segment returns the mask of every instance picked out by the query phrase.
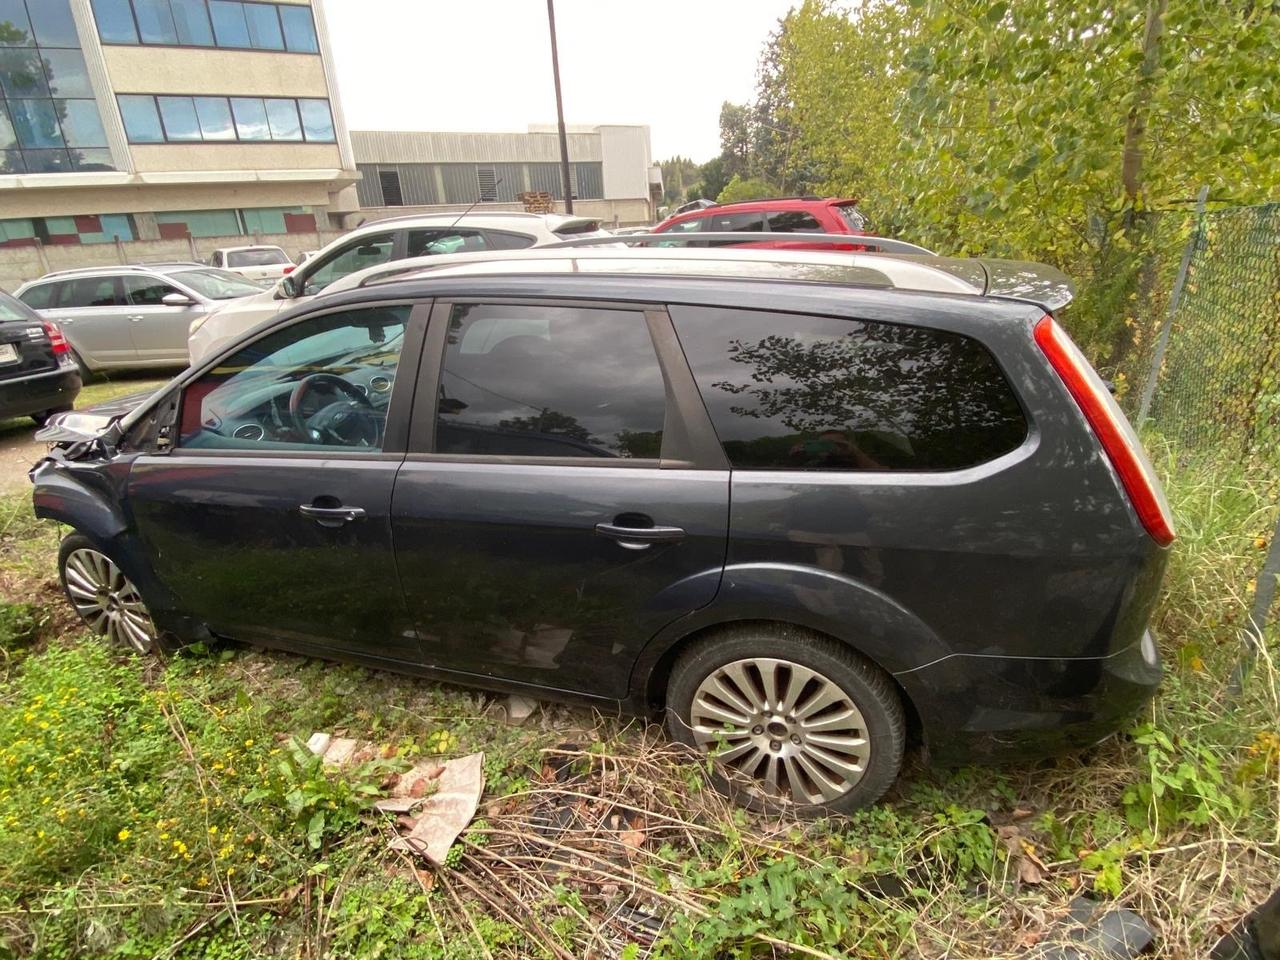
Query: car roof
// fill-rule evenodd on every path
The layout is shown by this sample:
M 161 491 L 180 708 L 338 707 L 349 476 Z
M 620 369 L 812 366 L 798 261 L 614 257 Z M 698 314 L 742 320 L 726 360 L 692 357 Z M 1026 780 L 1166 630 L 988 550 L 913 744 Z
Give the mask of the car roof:
M 250 250 L 278 250 L 283 251 L 282 247 L 278 245 L 264 244 L 246 245 L 218 248 L 213 252 L 222 252 L 226 253 L 233 252 L 240 252 Z
M 396 270 L 395 263 L 368 269 L 362 285 L 380 287 L 422 279 L 579 274 L 815 284 L 1011 299 L 1035 303 L 1054 311 L 1072 300 L 1072 282 L 1057 269 L 1047 265 L 1005 260 L 957 258 L 929 255 L 744 248 L 680 249 L 627 247 L 620 245 L 603 247 L 540 248 L 512 251 L 443 255 Z
M 599 224 L 599 218 L 554 213 L 544 214 L 515 211 L 472 211 L 463 213 L 450 212 L 404 215 L 365 222 L 351 233 L 390 226 L 404 227 L 419 223 L 426 226 L 482 226 L 494 228 L 505 222 L 512 229 L 527 229 L 531 227 L 541 227 L 551 232 L 562 231 L 566 226 L 583 227 L 592 224 Z

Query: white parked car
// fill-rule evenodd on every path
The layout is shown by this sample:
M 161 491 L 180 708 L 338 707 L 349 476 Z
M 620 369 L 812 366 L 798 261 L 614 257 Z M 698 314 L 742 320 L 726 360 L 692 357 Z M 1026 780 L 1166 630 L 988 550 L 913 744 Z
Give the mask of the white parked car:
M 275 281 L 291 272 L 296 266 L 283 249 L 277 246 L 244 246 L 215 250 L 209 260 L 210 266 L 229 270 L 254 281 Z
M 395 260 L 478 251 L 523 249 L 586 236 L 610 236 L 595 219 L 557 214 L 537 214 L 514 212 L 474 212 L 462 215 L 450 213 L 399 217 L 367 223 L 329 244 L 266 291 L 216 311 L 191 324 L 188 346 L 191 363 L 195 363 L 248 329 L 284 310 L 306 301 L 348 275 Z

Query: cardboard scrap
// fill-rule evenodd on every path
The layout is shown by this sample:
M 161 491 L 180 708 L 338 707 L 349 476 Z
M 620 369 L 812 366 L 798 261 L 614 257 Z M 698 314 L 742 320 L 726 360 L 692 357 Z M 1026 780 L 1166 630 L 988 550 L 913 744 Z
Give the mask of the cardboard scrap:
M 440 763 L 431 759 L 421 760 L 389 784 L 386 796 L 376 802 L 373 807 L 381 812 L 401 814 L 397 819 L 397 826 L 407 834 L 392 841 L 389 848 L 424 855 L 434 866 L 442 866 L 451 846 L 474 817 L 484 787 L 483 752 Z M 374 744 L 317 732 L 307 742 L 308 748 L 330 765 L 343 766 L 374 756 Z

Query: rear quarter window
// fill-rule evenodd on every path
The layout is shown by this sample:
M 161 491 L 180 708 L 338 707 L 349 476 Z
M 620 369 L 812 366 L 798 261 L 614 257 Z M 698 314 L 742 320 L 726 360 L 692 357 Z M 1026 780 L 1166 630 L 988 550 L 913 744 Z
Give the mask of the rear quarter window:
M 674 306 L 669 310 L 715 429 L 733 468 L 764 470 L 937 471 L 961 469 L 987 462 L 1020 446 L 1028 426 L 1018 400 L 991 353 L 977 340 L 955 333 L 922 327 L 817 316 Z
M 55 301 L 54 295 L 57 289 L 58 285 L 54 283 L 45 283 L 30 288 L 22 293 L 19 299 L 33 309 L 41 310 L 51 308 Z

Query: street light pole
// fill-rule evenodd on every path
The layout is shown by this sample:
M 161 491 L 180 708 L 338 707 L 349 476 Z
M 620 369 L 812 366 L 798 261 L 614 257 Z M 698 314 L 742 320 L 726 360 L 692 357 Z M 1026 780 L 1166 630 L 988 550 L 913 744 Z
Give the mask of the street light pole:
M 558 61 L 558 55 L 554 8 L 554 0 L 547 0 L 547 9 L 550 34 L 552 62 L 556 100 L 561 169 L 565 209 L 566 214 L 573 214 L 573 201 L 567 143 L 567 136 L 565 124 Z

